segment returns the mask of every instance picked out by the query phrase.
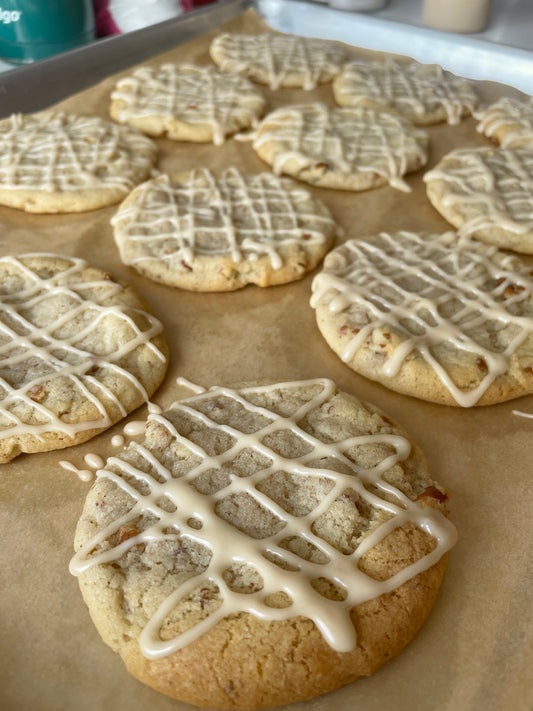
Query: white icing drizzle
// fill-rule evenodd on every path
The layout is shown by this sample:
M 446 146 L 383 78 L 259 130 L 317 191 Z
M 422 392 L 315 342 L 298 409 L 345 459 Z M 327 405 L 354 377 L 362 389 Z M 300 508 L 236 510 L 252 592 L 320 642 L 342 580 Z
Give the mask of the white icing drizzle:
M 86 430 L 106 428 L 112 424 L 107 408 L 113 403 L 124 416 L 128 413 L 113 390 L 100 381 L 103 373 L 113 371 L 118 382 L 126 381 L 147 401 L 148 394 L 139 379 L 119 363 L 141 346 L 146 346 L 160 361 L 165 362 L 167 357 L 150 340 L 162 332 L 162 324 L 150 314 L 139 309 L 109 304 L 124 288 L 109 278 L 84 281 L 84 272 L 89 265 L 82 259 L 46 254 L 26 254 L 18 257 L 8 256 L 0 259 L 0 267 L 20 277 L 21 285 L 16 291 L 7 290 L 0 297 L 0 440 L 29 433 L 39 439 L 43 433 L 60 432 L 72 438 L 78 433 Z M 46 394 L 54 378 L 78 393 L 96 408 L 97 416 L 87 420 L 69 423 L 46 405 Z M 129 332 L 107 352 L 101 343 L 95 353 L 82 346 L 85 339 L 97 330 L 108 318 L 127 326 Z M 64 266 L 40 276 L 31 263 L 44 258 L 64 260 Z M 43 321 L 41 313 L 36 323 L 28 316 L 29 310 L 54 304 L 60 297 L 65 309 L 56 313 L 53 308 Z M 74 319 L 80 322 L 79 330 L 68 336 L 62 335 Z M 145 324 L 140 328 L 132 317 L 133 313 L 142 315 Z
M 403 436 L 381 433 L 347 437 L 337 442 L 323 442 L 299 426 L 303 418 L 337 392 L 334 384 L 326 378 L 242 389 L 214 388 L 176 403 L 172 407 L 184 417 L 192 417 L 214 431 L 231 437 L 231 443 L 218 454 L 208 455 L 202 447 L 179 433 L 165 415 L 150 415 L 148 423 L 166 430 L 179 444 L 186 447 L 198 463 L 187 473 L 176 479 L 143 443 L 131 443 L 145 463 L 142 470 L 119 457 L 112 457 L 98 476 L 112 481 L 135 501 L 129 511 L 97 533 L 79 549 L 70 564 L 71 573 L 78 575 L 95 565 L 112 563 L 138 543 L 176 539 L 182 531 L 187 537 L 206 546 L 212 554 L 208 569 L 183 583 L 166 598 L 144 628 L 140 638 L 141 651 L 147 658 L 160 658 L 190 643 L 227 615 L 243 611 L 267 620 L 277 620 L 299 615 L 312 619 L 329 644 L 340 653 L 355 648 L 355 630 L 350 622 L 349 611 L 353 606 L 392 590 L 437 562 L 456 541 L 455 527 L 433 507 L 421 507 L 384 480 L 383 476 L 395 463 L 406 461 L 410 451 L 410 443 Z M 355 490 L 370 505 L 386 513 L 390 517 L 366 535 L 351 555 L 342 554 L 312 531 L 313 522 L 347 489 Z M 389 533 L 409 522 L 424 530 L 436 540 L 431 552 L 386 580 L 378 581 L 367 576 L 357 567 L 361 557 Z M 332 489 L 307 516 L 292 515 L 260 489 L 260 484 L 274 473 L 280 471 L 314 478 L 325 477 L 332 482 Z M 208 581 L 219 587 L 222 605 L 196 626 L 167 641 L 160 639 L 159 631 L 167 615 L 181 598 Z M 215 513 L 216 503 L 235 493 L 248 494 L 263 508 L 283 520 L 282 529 L 265 539 L 251 538 Z M 230 483 L 210 496 L 201 493 L 192 484 L 202 473 L 228 465 L 241 452 L 249 447 L 266 458 L 271 463 L 248 477 L 232 475 Z M 227 424 L 219 424 L 206 413 L 205 401 L 219 397 L 232 400 L 247 411 L 262 418 L 257 430 L 243 432 Z M 291 415 L 283 416 L 268 408 L 253 404 L 254 394 L 311 386 L 316 390 Z M 230 589 L 222 574 L 235 563 L 251 564 L 265 582 L 261 590 L 245 594 Z M 285 458 L 265 443 L 265 437 L 283 431 L 301 439 L 309 446 L 308 453 L 296 458 Z M 94 550 L 121 528 L 138 519 L 144 512 L 157 516 L 154 524 L 110 549 L 99 552 Z M 326 555 L 329 562 L 319 564 L 305 560 L 279 544 L 289 536 L 302 536 Z M 361 469 L 345 454 L 352 446 L 387 445 L 382 459 L 369 469 Z M 335 581 L 347 593 L 344 601 L 329 601 L 313 588 L 311 581 L 317 577 L 325 577 Z M 280 609 L 267 606 L 264 597 L 282 589 L 293 600 L 290 608 Z M 327 466 L 316 468 L 310 464 L 331 457 L 341 466 L 348 467 L 352 474 L 341 474 Z M 163 496 L 177 507 L 171 514 L 157 505 Z M 272 560 L 273 556 L 290 567 L 284 570 Z
M 120 435 L 114 435 L 111 440 L 111 442 L 112 446 L 117 447 L 121 447 L 125 444 L 125 440 L 124 436 Z
M 484 229 L 499 228 L 512 235 L 533 234 L 533 152 L 522 149 L 508 150 L 493 148 L 480 148 L 478 149 L 461 149 L 450 152 L 435 168 L 424 174 L 424 182 L 439 181 L 446 182 L 446 191 L 442 198 L 442 204 L 447 208 L 452 207 L 466 220 L 459 230 L 460 235 L 477 235 Z M 519 251 L 526 251 L 525 247 Z
M 270 33 L 251 35 L 225 33 L 216 37 L 212 44 L 212 53 L 221 69 L 226 72 L 242 74 L 259 80 L 257 72 L 267 72 L 267 85 L 275 90 L 283 86 L 289 77 L 291 81 L 291 86 L 295 85 L 295 75 L 301 75 L 301 87 L 305 90 L 315 89 L 319 83 L 330 79 L 337 74 L 345 60 L 345 51 L 330 42 L 290 35 L 281 35 Z
M 256 125 L 259 117 L 263 112 L 265 101 L 259 90 L 244 78 L 223 74 L 212 67 L 201 67 L 188 64 L 165 63 L 159 67 L 139 67 L 132 75 L 119 80 L 111 94 L 111 101 L 120 103 L 113 106 L 113 117 L 122 124 L 134 119 L 157 117 L 167 122 L 176 120 L 193 126 L 203 124 L 211 126 L 214 144 L 218 145 L 223 143 L 227 134 L 239 128 Z
M 178 386 L 191 390 L 193 393 L 198 394 L 205 392 L 205 388 L 188 380 L 186 377 L 178 376 L 175 381 Z
M 65 460 L 59 461 L 59 466 L 64 469 L 71 472 L 75 473 L 81 481 L 86 482 L 90 482 L 94 477 L 93 471 L 89 470 L 82 470 L 77 467 L 72 463 Z
M 88 466 L 95 470 L 100 469 L 104 466 L 105 462 L 98 454 L 94 453 L 88 453 L 84 458 L 84 460 Z
M 136 421 L 131 421 L 126 424 L 123 429 L 125 435 L 129 437 L 133 437 L 143 435 L 145 430 L 146 421 L 142 420 L 134 420 Z
M 533 413 L 529 413 L 517 410 L 513 410 L 511 414 L 529 419 L 533 419 Z
M 533 147 L 533 97 L 529 97 L 524 101 L 515 98 L 503 97 L 503 98 L 481 111 L 474 114 L 479 121 L 477 131 L 490 138 L 497 136 L 501 148 Z
M 32 115 L 14 115 L 0 123 L 0 187 L 12 189 L 34 189 L 50 192 L 70 192 L 98 188 L 120 188 L 125 191 L 131 188 L 149 172 L 156 155 L 155 143 L 135 129 L 118 126 L 112 122 L 93 116 L 80 116 L 59 112 L 44 112 Z
M 423 130 L 417 129 L 397 116 L 360 107 L 332 109 L 324 104 L 315 103 L 281 108 L 267 115 L 259 126 L 253 144 L 256 150 L 267 144 L 274 146 L 273 171 L 277 174 L 282 174 L 288 161 L 296 161 L 300 170 L 314 168 L 318 170 L 323 168 L 349 176 L 366 172 L 375 173 L 383 178 L 393 187 L 408 192 L 410 188 L 401 177 L 410 170 L 410 162 L 416 159 L 417 165 L 425 165 L 427 158 L 426 151 L 427 135 Z
M 358 62 L 346 64 L 334 85 L 336 98 L 341 105 L 357 106 L 369 99 L 381 102 L 416 122 L 419 117 L 423 120 L 423 115 L 444 109 L 448 124 L 457 124 L 466 110 L 473 112 L 477 103 L 477 98 L 471 84 L 445 71 L 438 65 L 428 65 L 413 63 L 402 65 L 389 58 L 384 61 L 368 63 Z
M 283 267 L 283 251 L 296 242 L 307 249 L 326 243 L 335 229 L 334 222 L 326 208 L 299 186 L 291 181 L 265 173 L 245 177 L 234 167 L 226 169 L 218 179 L 206 168 L 191 171 L 186 181 L 172 184 L 165 174 L 139 186 L 128 201 L 125 207 L 121 207 L 111 221 L 116 241 L 123 261 L 134 266 L 140 262 L 163 261 L 172 269 L 182 270 L 196 256 L 227 257 L 236 263 L 266 255 L 270 260 L 273 270 Z
M 511 357 L 533 332 L 533 310 L 530 304 L 533 293 L 533 281 L 530 270 L 515 258 L 507 257 L 495 248 L 463 238 L 451 232 L 438 235 L 417 235 L 406 231 L 391 235 L 386 233 L 367 240 L 351 240 L 329 254 L 322 272 L 313 280 L 311 306 L 316 309 L 322 302 L 334 313 L 359 314 L 361 321 L 342 353 L 342 360 L 349 363 L 373 333 L 380 329 L 398 334 L 402 341 L 388 357 L 383 359 L 382 372 L 386 377 L 395 377 L 410 354 L 416 353 L 430 365 L 458 404 L 464 407 L 473 407 L 500 374 L 508 372 Z M 457 350 L 477 356 L 483 376 L 478 386 L 467 392 L 457 386 L 436 353 L 443 344 L 453 345 Z M 492 343 L 491 333 L 498 335 Z

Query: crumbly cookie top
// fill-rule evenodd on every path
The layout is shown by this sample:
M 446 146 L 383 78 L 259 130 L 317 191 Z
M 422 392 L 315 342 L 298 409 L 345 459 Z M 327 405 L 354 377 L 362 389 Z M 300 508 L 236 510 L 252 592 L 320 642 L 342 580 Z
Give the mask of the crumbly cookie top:
M 476 129 L 489 138 L 497 137 L 499 144 L 502 148 L 533 147 L 533 97 L 529 97 L 524 101 L 514 98 L 504 97 L 474 115 L 480 121 Z
M 267 115 L 258 127 L 253 145 L 255 149 L 271 141 L 274 146 L 273 171 L 278 174 L 283 172 L 284 164 L 290 160 L 298 160 L 302 168 L 326 169 L 348 174 L 355 172 L 373 172 L 385 178 L 392 186 L 408 192 L 410 187 L 400 178 L 408 171 L 411 159 L 419 157 L 419 164 L 426 164 L 427 134 L 396 116 L 360 107 L 352 108 L 331 108 L 323 104 L 315 103 L 281 108 Z
M 110 405 L 119 409 L 124 417 L 127 413 L 117 394 L 102 381 L 111 374 L 113 381 L 124 381 L 128 387 L 137 390 L 145 401 L 148 395 L 130 360 L 136 351 L 144 346 L 165 365 L 166 357 L 151 340 L 163 331 L 160 322 L 147 312 L 139 308 L 140 302 L 123 301 L 124 288 L 102 271 L 89 267 L 84 260 L 47 254 L 28 254 L 0 258 L 0 441 L 29 433 L 38 437 L 44 432 L 63 433 L 71 438 L 82 431 L 108 427 L 113 423 L 108 413 Z M 86 400 L 97 413 L 96 417 L 77 422 L 72 404 L 79 399 Z M 56 411 L 56 400 L 65 402 L 65 412 Z
M 458 124 L 466 108 L 470 114 L 478 104 L 475 92 L 469 83 L 445 71 L 439 65 L 425 65 L 414 62 L 407 65 L 401 65 L 390 58 L 382 62 L 365 63 L 361 62 L 347 64 L 340 75 L 335 79 L 334 87 L 336 99 L 342 105 L 356 106 L 369 99 L 390 107 L 407 116 L 416 122 L 416 118 L 443 108 L 449 124 Z
M 382 372 L 388 376 L 397 375 L 406 360 L 416 353 L 430 365 L 458 404 L 464 407 L 472 407 L 500 374 L 507 372 L 511 357 L 533 332 L 533 281 L 530 270 L 518 258 L 509 256 L 494 248 L 451 233 L 432 235 L 401 232 L 393 235 L 384 233 L 370 239 L 352 240 L 332 251 L 325 259 L 323 271 L 314 278 L 311 305 L 326 304 L 331 312 L 346 314 L 346 322 L 340 331 L 349 338 L 341 358 L 348 362 L 374 333 L 383 344 Z M 482 376 L 478 386 L 465 392 L 456 385 L 447 368 L 461 353 L 468 355 L 474 369 Z M 529 361 L 525 367 L 531 369 Z
M 424 175 L 424 181 L 429 184 L 435 181 L 443 181 L 446 189 L 443 199 L 447 208 L 452 207 L 464 218 L 464 223 L 459 230 L 460 234 L 470 235 L 487 228 L 499 228 L 517 235 L 523 235 L 533 232 L 533 152 L 523 149 L 500 149 L 488 147 L 476 149 L 460 149 L 450 152 L 431 170 Z
M 347 652 L 355 646 L 355 632 L 348 614 L 354 605 L 394 589 L 438 561 L 455 542 L 455 530 L 438 508 L 418 505 L 426 495 L 446 498 L 434 488 L 420 454 L 388 419 L 337 389 L 332 381 L 320 379 L 236 389 L 215 387 L 174 404 L 168 412 L 149 417 L 143 443 L 133 442 L 120 457 L 112 457 L 98 475 L 92 498 L 80 522 L 71 570 L 76 576 L 96 565 L 112 564 L 131 571 L 125 587 L 132 596 L 139 567 L 170 573 L 180 567 L 172 585 L 155 572 L 154 589 L 142 588 L 142 608 L 133 612 L 129 597 L 130 621 L 144 628 L 139 638 L 143 655 L 156 659 L 184 646 L 230 614 L 248 612 L 270 621 L 300 615 L 313 620 L 333 649 Z M 403 525 L 419 527 L 435 539 L 427 554 L 405 568 L 401 563 L 386 579 L 373 579 L 358 566 L 362 558 L 390 532 Z
M 283 35 L 271 33 L 252 35 L 224 33 L 215 38 L 211 46 L 211 55 L 223 71 L 248 75 L 251 70 L 256 69 L 266 73 L 266 84 L 272 89 L 278 89 L 283 86 L 290 74 L 301 75 L 301 87 L 306 90 L 312 90 L 320 83 L 328 80 L 338 73 L 346 58 L 345 51 L 330 42 L 291 35 Z
M 309 248 L 326 244 L 335 230 L 334 223 L 326 208 L 292 180 L 281 179 L 270 173 L 244 176 L 234 167 L 227 169 L 217 178 L 206 168 L 191 171 L 181 181 L 171 182 L 167 175 L 163 175 L 140 186 L 121 207 L 112 220 L 116 240 L 124 260 L 130 264 L 153 260 L 162 260 L 172 264 L 190 263 L 195 256 L 226 257 L 237 263 L 245 259 L 252 260 L 267 255 L 274 270 L 283 265 L 282 249 L 297 241 Z M 130 259 L 126 258 L 130 248 L 134 249 Z
M 115 188 L 129 189 L 148 174 L 156 156 L 155 143 L 135 129 L 116 125 L 112 122 L 93 116 L 81 116 L 59 112 L 44 112 L 30 115 L 14 115 L 0 123 L 0 188 L 41 190 L 52 193 L 82 191 L 90 189 Z
M 141 67 L 117 83 L 111 94 L 113 105 L 113 117 L 121 123 L 127 123 L 130 119 L 144 118 L 152 116 L 177 119 L 190 125 L 209 124 L 213 131 L 213 139 L 216 144 L 222 144 L 235 116 L 246 117 L 248 125 L 255 126 L 266 103 L 259 90 L 244 78 L 221 73 L 212 67 L 204 67 L 187 64 L 166 63 L 158 67 Z

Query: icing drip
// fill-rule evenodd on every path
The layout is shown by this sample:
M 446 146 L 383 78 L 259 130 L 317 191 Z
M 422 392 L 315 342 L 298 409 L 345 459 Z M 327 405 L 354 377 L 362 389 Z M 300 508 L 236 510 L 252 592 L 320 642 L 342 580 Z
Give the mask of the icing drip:
M 283 86 L 288 78 L 293 79 L 293 75 L 301 75 L 301 85 L 304 90 L 312 90 L 321 82 L 326 80 L 337 74 L 346 57 L 344 51 L 331 43 L 297 36 L 266 33 L 257 35 L 226 34 L 219 35 L 212 43 L 217 62 L 223 71 L 248 75 L 258 80 L 254 69 L 267 72 L 267 85 L 275 90 Z
M 221 145 L 235 123 L 237 128 L 257 124 L 258 116 L 262 113 L 265 103 L 261 94 L 246 79 L 223 74 L 211 67 L 197 67 L 193 65 L 165 63 L 159 67 L 141 67 L 130 76 L 120 80 L 111 94 L 112 101 L 120 103 L 114 107 L 114 118 L 123 124 L 133 119 L 152 117 L 177 121 L 192 125 L 208 124 L 212 128 L 214 144 Z
M 319 208 L 308 192 L 297 185 L 267 173 L 244 178 L 236 168 L 227 168 L 217 180 L 208 169 L 192 170 L 186 182 L 172 185 L 167 175 L 163 175 L 138 187 L 132 200 L 112 218 L 115 238 L 123 261 L 131 265 L 152 260 L 168 262 L 174 269 L 198 256 L 222 256 L 230 258 L 235 263 L 264 256 L 269 257 L 273 270 L 283 266 L 283 250 L 295 243 L 308 247 L 325 243 L 334 229 L 334 223 L 327 210 Z
M 131 510 L 101 530 L 82 546 L 71 561 L 70 571 L 76 576 L 95 565 L 114 563 L 132 547 L 145 542 L 178 540 L 180 533 L 208 548 L 211 556 L 208 568 L 171 592 L 145 626 L 140 637 L 141 653 L 156 660 L 190 643 L 226 616 L 243 611 L 271 621 L 301 615 L 313 620 L 329 644 L 338 652 L 351 651 L 357 642 L 348 612 L 353 606 L 392 590 L 437 562 L 456 540 L 456 530 L 440 511 L 416 504 L 384 479 L 386 472 L 409 457 L 410 443 L 400 435 L 382 433 L 347 436 L 339 441 L 323 441 L 301 427 L 302 420 L 336 394 L 335 384 L 328 380 L 321 379 L 234 390 L 217 387 L 175 403 L 167 414 L 149 416 L 147 427 L 162 428 L 172 441 L 188 450 L 192 469 L 177 477 L 142 442 L 129 445 L 139 457 L 110 458 L 97 477 L 109 480 L 131 497 Z M 383 521 L 370 529 L 350 555 L 340 552 L 313 531 L 313 524 L 348 488 L 381 513 Z M 435 547 L 426 555 L 386 580 L 377 581 L 363 573 L 358 564 L 362 556 L 394 530 L 409 522 L 425 531 L 435 539 Z M 278 472 L 329 481 L 330 489 L 305 516 L 292 514 L 263 490 L 262 484 Z M 195 626 L 167 641 L 158 634 L 169 612 L 196 588 L 212 584 L 217 585 L 222 605 Z M 217 506 L 232 495 L 251 496 L 264 511 L 279 518 L 282 527 L 264 538 L 251 537 L 217 513 Z M 194 485 L 204 474 L 227 467 L 244 451 L 253 450 L 267 464 L 248 476 L 230 474 L 229 483 L 208 496 Z M 238 592 L 227 584 L 224 573 L 236 563 L 252 565 L 264 581 L 261 590 Z M 230 443 L 210 454 L 196 441 L 186 438 L 171 422 L 191 420 L 211 431 L 217 440 L 225 437 Z M 302 388 L 313 388 L 286 416 L 255 402 L 255 397 L 279 391 L 297 391 Z M 217 422 L 216 413 L 220 398 L 244 410 L 256 424 L 242 428 Z M 307 453 L 297 457 L 285 457 L 266 442 L 280 433 L 288 433 L 305 444 Z M 321 551 L 327 562 L 311 562 L 282 546 L 283 539 L 298 535 Z M 129 527 L 145 513 L 149 513 L 156 522 L 107 550 L 101 545 L 122 528 Z M 367 469 L 357 465 L 349 455 L 353 448 L 381 446 L 381 459 Z M 311 584 L 318 576 L 333 580 L 346 594 L 342 601 L 327 600 Z M 264 602 L 269 594 L 282 590 L 292 599 L 289 608 L 273 608 Z M 167 503 L 164 510 L 157 504 L 164 498 Z
M 508 372 L 510 359 L 533 332 L 533 310 L 531 306 L 533 283 L 529 269 L 496 249 L 464 238 L 458 240 L 454 233 L 420 236 L 406 231 L 393 235 L 383 233 L 371 240 L 351 240 L 327 256 L 323 270 L 313 281 L 312 308 L 325 303 L 332 313 L 360 314 L 360 320 L 342 355 L 342 361 L 350 362 L 373 333 L 380 330 L 395 334 L 401 341 L 383 362 L 382 373 L 388 377 L 395 377 L 411 354 L 416 353 L 430 365 L 458 404 L 464 407 L 474 406 L 499 375 Z M 469 391 L 460 390 L 437 356 L 440 347 L 453 346 L 458 352 L 472 355 L 472 362 L 479 361 L 485 373 L 478 386 Z
M 30 266 L 31 258 L 59 259 L 55 255 L 30 254 L 19 257 L 2 257 L 0 263 L 4 269 L 17 274 L 22 284 L 15 292 L 0 294 L 0 440 L 28 433 L 42 440 L 41 433 L 60 432 L 72 438 L 78 433 L 87 430 L 106 428 L 114 423 L 107 410 L 117 407 L 123 417 L 128 413 L 114 391 L 104 383 L 105 374 L 113 374 L 113 380 L 127 383 L 138 391 L 144 401 L 149 398 L 145 388 L 135 375 L 124 368 L 120 363 L 142 345 L 148 348 L 162 363 L 167 359 L 150 340 L 163 331 L 160 322 L 148 313 L 137 309 L 107 304 L 124 289 L 119 284 L 103 277 L 97 280 L 84 281 L 83 271 L 89 266 L 81 259 L 62 257 L 65 267 L 42 277 Z M 56 378 L 63 388 L 72 388 L 72 401 L 76 393 L 93 406 L 96 415 L 79 422 L 69 422 L 67 418 L 47 407 L 47 394 Z M 103 341 L 90 350 L 84 345 L 110 323 L 127 328 L 127 335 L 107 349 Z M 137 325 L 134 316 L 142 316 L 143 327 Z M 32 308 L 37 315 L 33 317 L 29 313 Z M 50 309 L 43 319 L 43 311 Z
M 130 189 L 137 183 L 136 177 L 137 173 L 147 174 L 155 156 L 156 148 L 152 141 L 133 129 L 118 126 L 112 122 L 96 117 L 84 117 L 58 112 L 50 112 L 27 116 L 15 115 L 0 123 L 0 187 L 12 189 L 36 189 L 48 192 L 70 192 L 98 188 L 115 188 Z
M 501 148 L 531 147 L 533 143 L 533 97 L 529 97 L 526 101 L 504 97 L 484 110 L 476 113 L 475 117 L 479 120 L 477 131 L 490 138 L 497 137 Z
M 409 159 L 416 158 L 418 166 L 425 164 L 427 136 L 424 132 L 409 125 L 403 120 L 393 115 L 362 108 L 350 108 L 332 109 L 323 104 L 310 104 L 280 108 L 268 115 L 258 127 L 253 145 L 256 150 L 269 143 L 274 145 L 273 171 L 277 174 L 282 174 L 288 161 L 296 161 L 300 170 L 309 169 L 337 171 L 345 175 L 369 172 L 379 175 L 395 188 L 406 191 L 411 189 L 401 178 L 409 169 Z
M 444 109 L 449 124 L 458 124 L 466 108 L 471 113 L 477 104 L 477 98 L 470 84 L 446 72 L 439 65 L 425 65 L 414 63 L 404 66 L 388 58 L 385 62 L 367 63 L 351 63 L 346 65 L 335 85 L 335 91 L 340 103 L 344 105 L 356 106 L 369 99 L 382 103 L 415 120 L 426 113 Z
M 452 207 L 466 220 L 459 230 L 460 235 L 475 235 L 481 231 L 490 228 L 500 228 L 512 234 L 519 235 L 533 233 L 533 152 L 519 149 L 511 150 L 482 148 L 456 150 L 447 155 L 434 169 L 427 172 L 424 176 L 425 183 L 437 180 L 444 181 L 447 186 L 441 202 L 446 209 Z

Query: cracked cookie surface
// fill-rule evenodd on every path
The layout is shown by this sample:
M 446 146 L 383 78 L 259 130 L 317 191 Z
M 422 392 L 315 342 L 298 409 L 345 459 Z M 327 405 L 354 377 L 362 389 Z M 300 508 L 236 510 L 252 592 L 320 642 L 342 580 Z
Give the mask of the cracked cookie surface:
M 243 175 L 235 168 L 228 168 L 218 176 L 205 169 L 198 169 L 175 177 L 172 181 L 166 176 L 161 176 L 140 186 L 125 200 L 112 220 L 115 238 L 123 262 L 155 281 L 195 291 L 232 291 L 250 284 L 269 286 L 285 283 L 299 279 L 316 266 L 333 243 L 336 226 L 325 205 L 291 179 L 279 178 L 269 173 Z
M 129 672 L 158 691 L 196 705 L 224 709 L 258 709 L 312 698 L 374 671 L 409 642 L 432 607 L 445 567 L 447 551 L 455 542 L 455 531 L 442 511 L 447 494 L 431 480 L 424 458 L 399 427 L 372 406 L 340 391 L 327 379 L 234 388 L 215 387 L 179 401 L 165 413 L 148 417 L 143 441 L 134 441 L 117 457 L 110 458 L 89 493 L 77 529 L 71 572 L 79 576 L 81 590 L 102 639 L 121 655 Z

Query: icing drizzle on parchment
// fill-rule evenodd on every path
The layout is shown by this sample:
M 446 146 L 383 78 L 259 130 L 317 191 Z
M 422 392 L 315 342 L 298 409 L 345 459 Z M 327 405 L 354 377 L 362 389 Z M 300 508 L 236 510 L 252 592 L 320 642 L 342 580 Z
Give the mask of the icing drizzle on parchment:
M 394 234 L 383 233 L 371 239 L 349 241 L 326 256 L 323 270 L 313 281 L 312 308 L 324 303 L 332 313 L 364 314 L 358 328 L 347 328 L 347 333 L 353 333 L 342 353 L 342 360 L 349 363 L 372 333 L 381 329 L 399 334 L 401 342 L 382 364 L 382 373 L 393 378 L 412 353 L 418 354 L 430 365 L 458 404 L 464 407 L 473 407 L 500 374 L 507 373 L 511 357 L 533 332 L 533 281 L 530 270 L 515 257 L 508 256 L 496 249 L 450 232 L 439 235 L 418 235 L 407 231 Z M 469 391 L 460 390 L 435 352 L 446 344 L 473 356 L 483 374 L 478 386 Z
M 441 108 L 444 109 L 448 123 L 453 125 L 459 122 L 466 109 L 471 113 L 477 104 L 477 98 L 470 84 L 465 81 L 445 71 L 438 65 L 428 65 L 413 63 L 402 65 L 389 58 L 385 61 L 368 63 L 356 62 L 347 64 L 335 82 L 335 93 L 342 105 L 357 106 L 370 99 L 382 102 L 413 120 Z
M 337 393 L 334 383 L 324 378 L 236 390 L 216 387 L 175 403 L 168 414 L 151 414 L 146 427 L 162 427 L 174 442 L 188 450 L 191 466 L 182 476 L 175 476 L 142 441 L 131 444 L 139 458 L 111 457 L 96 477 L 109 480 L 132 498 L 130 510 L 103 528 L 80 548 L 71 562 L 70 571 L 76 576 L 93 566 L 113 563 L 139 543 L 176 540 L 181 535 L 207 547 L 212 555 L 207 570 L 185 581 L 166 598 L 143 629 L 140 639 L 141 652 L 147 657 L 157 659 L 189 644 L 227 615 L 244 611 L 266 620 L 277 620 L 300 615 L 313 620 L 329 644 L 337 651 L 351 651 L 355 645 L 355 632 L 348 613 L 353 606 L 389 591 L 436 563 L 455 542 L 456 530 L 441 512 L 430 506 L 419 506 L 384 479 L 388 470 L 409 458 L 410 444 L 404 437 L 386 431 L 347 437 L 338 441 L 322 441 L 299 425 L 305 417 L 328 402 Z M 348 489 L 382 514 L 379 524 L 366 534 L 351 554 L 341 553 L 313 531 L 313 523 Z M 426 555 L 386 580 L 374 580 L 357 568 L 361 557 L 393 531 L 409 522 L 434 538 L 434 548 Z M 261 489 L 261 484 L 279 472 L 314 478 L 326 478 L 331 488 L 307 515 L 293 515 Z M 178 602 L 200 586 L 216 585 L 223 603 L 195 626 L 168 640 L 162 640 L 159 633 L 165 619 Z M 216 505 L 232 495 L 247 495 L 282 522 L 281 529 L 265 538 L 253 538 L 216 513 Z M 194 484 L 204 474 L 227 467 L 244 451 L 252 450 L 267 463 L 250 475 L 230 473 L 230 482 L 206 496 Z M 235 564 L 251 565 L 263 579 L 262 589 L 241 593 L 229 587 L 223 574 Z M 210 430 L 217 441 L 225 438 L 228 443 L 210 454 L 196 440 L 185 437 L 172 423 L 172 414 Z M 328 562 L 311 562 L 282 546 L 282 541 L 292 536 L 301 537 L 319 550 Z M 101 544 L 148 512 L 155 520 L 150 526 L 107 550 Z M 282 456 L 270 443 L 282 432 L 299 439 L 308 452 L 295 458 Z M 232 403 L 247 412 L 246 426 L 218 422 L 216 413 L 220 402 Z M 307 393 L 288 411 L 263 404 L 279 391 L 289 393 L 307 388 Z M 313 588 L 312 581 L 319 577 L 331 579 L 345 592 L 344 600 L 328 600 Z M 382 447 L 379 461 L 367 468 L 357 465 L 348 453 L 355 448 Z M 265 603 L 266 596 L 282 590 L 293 601 L 288 608 L 274 608 Z M 262 405 L 255 403 L 258 394 L 266 395 Z M 165 510 L 158 504 L 165 499 Z
M 283 263 L 282 250 L 295 242 L 309 248 L 324 244 L 334 232 L 334 222 L 325 208 L 321 210 L 311 195 L 296 184 L 268 173 L 244 176 L 235 168 L 228 168 L 217 178 L 207 169 L 192 170 L 185 182 L 172 183 L 166 174 L 140 185 L 125 207 L 121 207 L 112 220 L 115 238 L 124 262 L 132 265 L 148 261 L 163 261 L 175 266 L 192 261 L 195 256 L 229 257 L 236 263 L 265 255 L 269 258 L 273 269 L 280 269 Z
M 266 103 L 260 92 L 246 78 L 224 74 L 211 67 L 203 67 L 187 64 L 166 63 L 158 67 L 139 67 L 133 74 L 118 81 L 111 95 L 111 100 L 117 103 L 112 106 L 113 119 L 125 124 L 130 120 L 153 117 L 168 123 L 175 121 L 193 126 L 203 124 L 211 126 L 214 144 L 219 145 L 223 143 L 227 134 L 233 130 L 256 125 Z
M 112 122 L 93 116 L 80 116 L 63 112 L 44 112 L 39 114 L 29 115 L 16 114 L 0 123 L 0 187 L 12 189 L 36 189 L 48 192 L 71 192 L 99 188 L 131 188 L 138 182 L 138 178 L 148 174 L 156 154 L 156 148 L 152 141 L 135 129 L 118 126 Z
M 407 192 L 411 189 L 401 177 L 410 170 L 412 160 L 419 166 L 426 163 L 427 134 L 397 116 L 360 107 L 348 108 L 331 108 L 321 103 L 282 107 L 267 115 L 257 129 L 253 143 L 254 150 L 268 144 L 273 144 L 272 168 L 275 174 L 283 173 L 287 162 L 296 161 L 300 169 L 331 170 L 349 176 L 359 173 L 374 173 L 382 177 L 393 187 Z
M 147 347 L 159 361 L 166 362 L 166 357 L 151 340 L 163 331 L 161 323 L 149 313 L 140 309 L 112 303 L 114 296 L 123 291 L 123 287 L 109 278 L 86 280 L 83 274 L 89 265 L 82 259 L 43 254 L 2 257 L 0 263 L 20 280 L 20 287 L 0 293 L 0 440 L 30 433 L 40 440 L 42 433 L 57 432 L 72 438 L 81 431 L 110 426 L 113 422 L 107 410 L 112 404 L 124 417 L 128 412 L 112 388 L 101 380 L 104 373 L 114 373 L 114 380 L 138 391 L 144 401 L 148 400 L 148 394 L 140 380 L 121 363 L 140 347 Z M 53 390 L 54 379 L 63 387 L 77 393 L 93 406 L 97 416 L 78 422 L 70 422 L 58 412 L 47 407 L 47 392 Z M 93 351 L 83 344 L 100 331 L 119 328 L 125 329 L 122 338 L 106 347 L 103 337 Z M 61 268 L 44 270 L 41 277 L 31 261 L 47 259 L 65 261 Z
M 283 86 L 289 75 L 294 81 L 294 75 L 301 75 L 301 85 L 304 90 L 314 90 L 320 82 L 327 80 L 338 73 L 345 59 L 345 52 L 330 42 L 297 36 L 266 33 L 255 35 L 246 35 L 225 33 L 216 37 L 212 44 L 217 63 L 223 71 L 251 76 L 257 80 L 256 71 L 266 72 L 267 85 L 275 90 Z

